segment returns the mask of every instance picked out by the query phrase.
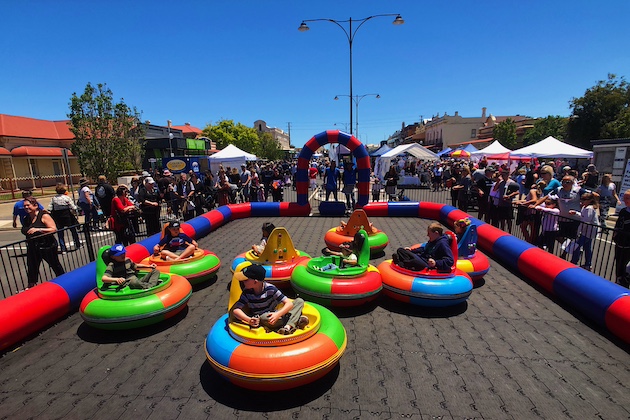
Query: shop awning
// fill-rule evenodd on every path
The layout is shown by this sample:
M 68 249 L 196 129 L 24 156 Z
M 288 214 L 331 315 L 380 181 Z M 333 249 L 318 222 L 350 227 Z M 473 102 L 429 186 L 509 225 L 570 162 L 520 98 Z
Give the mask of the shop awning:
M 63 153 L 62 152 L 63 148 L 59 147 L 48 147 L 26 146 L 20 146 L 11 150 L 10 154 L 14 157 L 62 157 Z M 72 157 L 74 156 L 70 150 L 68 150 L 68 156 Z
M 11 156 L 11 152 L 7 149 L 3 147 L 0 147 L 0 156 Z

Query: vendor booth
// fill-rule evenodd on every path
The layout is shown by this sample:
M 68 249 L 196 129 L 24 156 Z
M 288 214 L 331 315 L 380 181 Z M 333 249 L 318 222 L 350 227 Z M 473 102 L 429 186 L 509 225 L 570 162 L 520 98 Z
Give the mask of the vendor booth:
M 246 164 L 247 161 L 253 161 L 257 160 L 257 156 L 246 152 L 231 144 L 208 158 L 211 171 L 216 174 L 222 164 L 224 168 L 230 167 L 233 168 L 235 167 L 239 169 L 241 164 Z

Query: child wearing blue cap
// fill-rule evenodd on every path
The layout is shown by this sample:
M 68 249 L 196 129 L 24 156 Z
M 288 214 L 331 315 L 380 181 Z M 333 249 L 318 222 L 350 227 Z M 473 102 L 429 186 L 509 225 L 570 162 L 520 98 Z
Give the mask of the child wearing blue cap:
M 103 283 L 117 284 L 121 286 L 129 285 L 130 289 L 148 289 L 157 285 L 159 281 L 159 277 L 160 273 L 157 269 L 155 264 L 148 265 L 144 264 L 138 264 L 126 257 L 126 248 L 121 244 L 115 244 L 110 248 L 109 253 L 110 260 L 102 277 Z M 152 270 L 144 276 L 138 278 L 138 269 L 147 268 Z

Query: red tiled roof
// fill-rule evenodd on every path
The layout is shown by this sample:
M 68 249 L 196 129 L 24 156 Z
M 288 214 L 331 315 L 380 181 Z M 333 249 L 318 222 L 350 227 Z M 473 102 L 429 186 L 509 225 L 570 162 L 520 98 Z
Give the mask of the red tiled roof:
M 11 156 L 11 154 L 8 149 L 4 148 L 5 147 L 0 147 L 0 156 Z
M 50 121 L 18 116 L 13 116 L 5 114 L 0 114 L 0 137 L 15 137 L 39 139 L 68 140 L 74 139 L 74 135 L 70 131 L 66 121 Z
M 10 154 L 14 157 L 24 157 L 28 156 L 33 157 L 63 157 L 62 148 L 56 147 L 47 147 L 25 146 L 20 146 L 11 150 Z M 68 149 L 68 156 L 73 156 L 72 152 Z
M 188 125 L 178 126 L 173 126 L 172 124 L 171 128 L 179 130 L 181 130 L 184 134 L 187 133 L 201 134 L 202 130 L 196 127 Z

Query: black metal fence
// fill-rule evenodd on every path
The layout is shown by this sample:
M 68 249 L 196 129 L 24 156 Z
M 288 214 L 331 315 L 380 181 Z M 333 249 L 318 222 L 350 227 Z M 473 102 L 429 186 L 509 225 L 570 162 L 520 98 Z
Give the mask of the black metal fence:
M 54 234 L 58 238 L 63 233 L 67 250 L 65 253 L 59 248 L 58 257 L 65 271 L 68 272 L 94 261 L 98 250 L 101 246 L 115 244 L 115 234 L 103 225 L 99 230 L 86 230 L 85 225 L 65 228 Z M 27 240 L 0 246 L 0 290 L 3 298 L 19 293 L 27 287 Z M 593 250 L 592 271 L 596 274 L 611 281 L 615 281 L 614 244 L 612 240 L 613 229 L 603 226 L 599 230 L 591 245 Z M 388 196 L 381 190 L 377 201 L 406 200 L 452 204 L 450 190 L 431 191 L 427 188 L 403 189 L 399 188 L 396 195 Z M 539 246 L 540 223 L 535 224 L 533 232 L 525 230 L 522 223 L 517 223 L 517 207 L 513 211 L 513 218 L 508 220 L 505 230 L 519 238 Z M 317 213 L 318 203 L 324 199 L 323 190 L 319 189 L 309 191 L 309 201 L 314 213 Z M 39 267 L 38 280 L 42 282 L 55 278 L 55 274 L 45 261 Z M 557 242 L 553 248 L 553 254 L 570 261 L 573 254 L 564 252 L 561 242 Z M 136 240 L 147 238 L 146 225 L 140 217 L 136 234 Z M 296 192 L 290 187 L 285 187 L 283 193 L 283 201 L 294 202 L 297 197 Z M 164 202 L 161 209 L 161 222 L 172 220 L 176 217 L 169 212 Z M 72 229 L 77 229 L 79 244 L 74 243 Z M 477 210 L 473 207 L 467 211 L 471 216 L 478 217 Z M 585 264 L 583 251 L 577 265 Z M 339 193 L 339 200 L 343 200 L 343 194 Z M 271 195 L 268 200 L 272 200 Z

